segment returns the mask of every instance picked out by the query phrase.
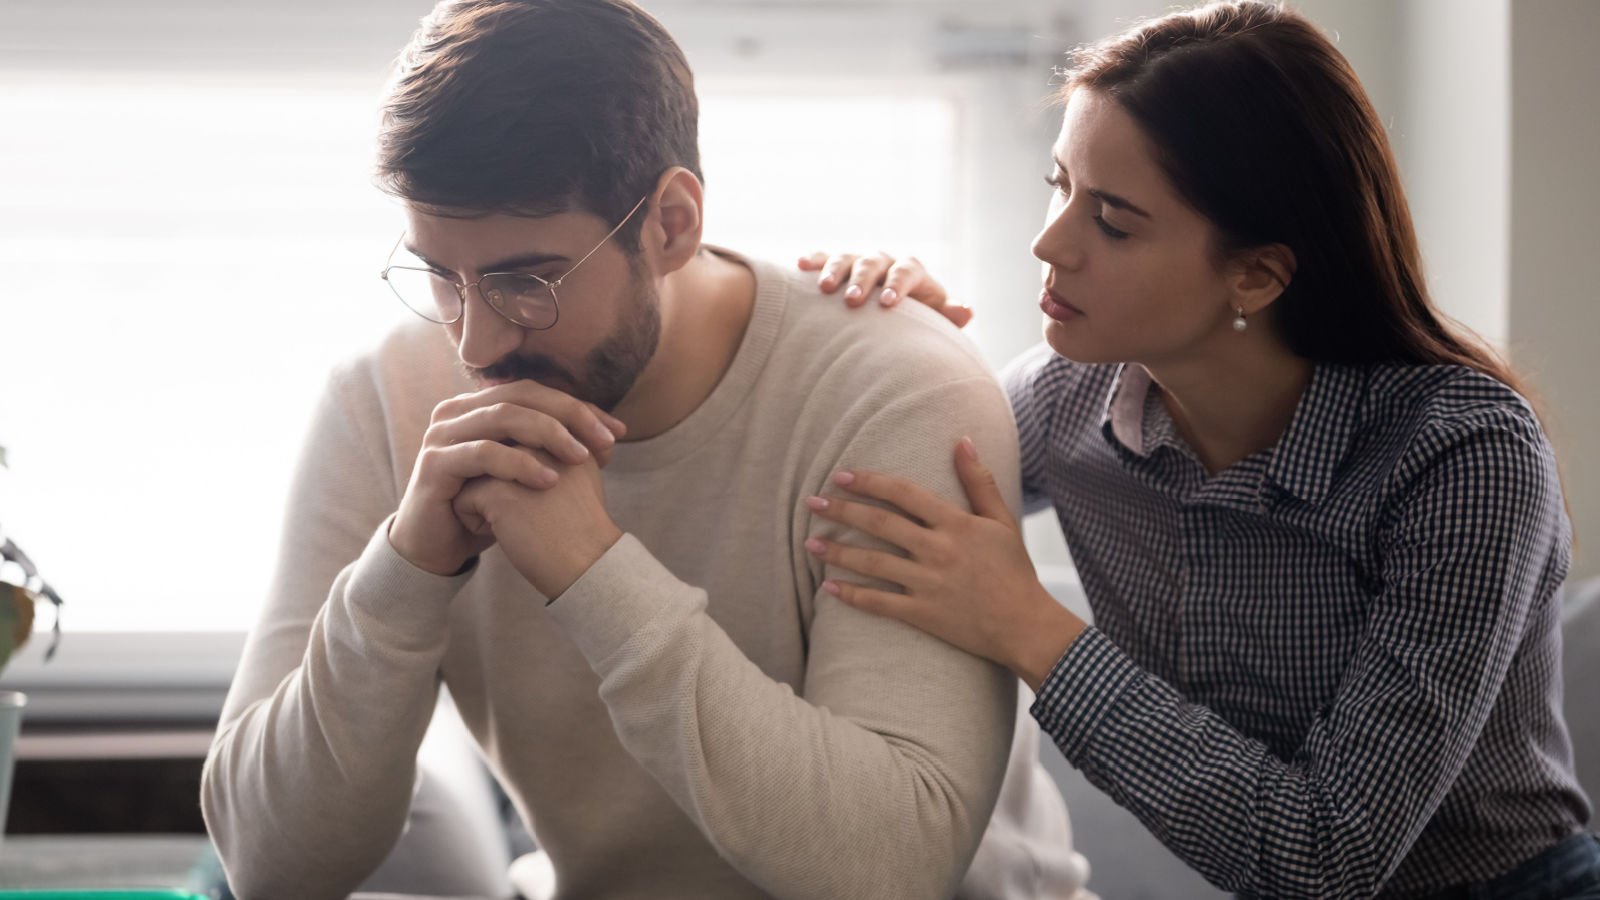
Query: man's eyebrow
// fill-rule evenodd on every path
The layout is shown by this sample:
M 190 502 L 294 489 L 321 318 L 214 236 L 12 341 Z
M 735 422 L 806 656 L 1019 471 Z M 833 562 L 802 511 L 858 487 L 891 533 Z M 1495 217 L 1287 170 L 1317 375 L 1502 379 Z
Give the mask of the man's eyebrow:
M 482 269 L 483 273 L 505 272 L 538 267 L 556 263 L 567 263 L 568 257 L 557 254 L 544 254 L 532 253 L 501 259 L 489 264 Z M 457 275 L 454 271 L 429 259 L 407 242 L 404 249 L 432 268 L 442 273 Z
M 1151 215 L 1145 210 L 1123 197 L 1097 188 L 1088 188 L 1084 191 L 1111 207 L 1128 211 L 1147 219 L 1152 219 Z M 1057 157 L 1053 157 L 1053 162 L 1058 169 L 1065 172 L 1067 167 Z

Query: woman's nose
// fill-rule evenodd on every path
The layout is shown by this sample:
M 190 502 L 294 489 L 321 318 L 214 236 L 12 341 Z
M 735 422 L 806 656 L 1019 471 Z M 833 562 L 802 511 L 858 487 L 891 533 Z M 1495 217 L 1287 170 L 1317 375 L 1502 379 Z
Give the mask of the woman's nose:
M 1031 247 L 1034 256 L 1052 267 L 1067 270 L 1076 270 L 1083 266 L 1083 255 L 1080 241 L 1069 218 L 1067 205 L 1053 205 L 1043 227 L 1033 240 Z

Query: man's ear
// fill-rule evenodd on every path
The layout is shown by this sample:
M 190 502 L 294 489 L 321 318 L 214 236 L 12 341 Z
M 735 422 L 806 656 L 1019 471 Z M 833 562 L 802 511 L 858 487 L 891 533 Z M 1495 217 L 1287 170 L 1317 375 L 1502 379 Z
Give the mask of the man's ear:
M 1235 254 L 1229 264 L 1230 280 L 1235 306 L 1243 309 L 1246 315 L 1261 313 L 1280 297 L 1293 279 L 1297 265 L 1294 252 L 1285 244 L 1269 244 L 1250 248 Z
M 655 275 L 659 277 L 678 270 L 695 257 L 701 247 L 703 224 L 703 186 L 692 172 L 682 167 L 672 167 L 661 175 L 649 202 L 649 213 L 641 230 L 641 243 Z

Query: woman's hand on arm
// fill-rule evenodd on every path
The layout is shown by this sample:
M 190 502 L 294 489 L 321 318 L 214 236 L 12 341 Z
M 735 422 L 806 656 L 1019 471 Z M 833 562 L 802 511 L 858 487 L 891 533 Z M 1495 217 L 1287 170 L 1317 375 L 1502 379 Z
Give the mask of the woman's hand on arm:
M 800 258 L 797 266 L 803 271 L 820 273 L 818 283 L 823 293 L 833 293 L 843 286 L 846 304 L 853 308 L 865 305 L 872 289 L 882 286 L 878 299 L 881 306 L 889 307 L 908 297 L 938 311 L 959 328 L 969 323 L 975 314 L 971 308 L 951 303 L 943 286 L 930 275 L 915 257 L 895 258 L 881 252 L 872 255 L 840 254 L 833 255 L 817 252 Z
M 972 507 L 971 513 L 910 482 L 877 473 L 843 472 L 834 475 L 834 484 L 856 495 L 893 505 L 894 510 L 838 497 L 816 497 L 807 501 L 817 516 L 850 526 L 906 550 L 907 557 L 813 538 L 806 545 L 813 554 L 833 565 L 902 586 L 903 594 L 837 581 L 824 582 L 824 589 L 863 610 L 896 618 L 969 652 L 1006 666 L 1036 691 L 1086 624 L 1059 604 L 1038 581 L 1019 528 L 988 469 L 979 460 L 970 441 L 963 440 L 956 448 L 956 469 Z

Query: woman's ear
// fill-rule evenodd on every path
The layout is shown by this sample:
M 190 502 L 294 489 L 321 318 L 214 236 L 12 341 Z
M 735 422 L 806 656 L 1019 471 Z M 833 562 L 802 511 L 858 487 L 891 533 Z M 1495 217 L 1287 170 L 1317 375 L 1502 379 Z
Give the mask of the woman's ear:
M 1234 297 L 1234 306 L 1243 309 L 1246 315 L 1259 313 L 1276 301 L 1288 287 L 1296 272 L 1296 259 L 1293 251 L 1285 244 L 1270 244 L 1250 248 L 1235 254 L 1230 264 L 1230 283 Z
M 660 277 L 680 269 L 698 254 L 701 245 L 703 225 L 703 186 L 692 172 L 682 167 L 673 167 L 662 174 L 651 197 L 648 216 L 641 230 L 641 244 L 655 276 Z

